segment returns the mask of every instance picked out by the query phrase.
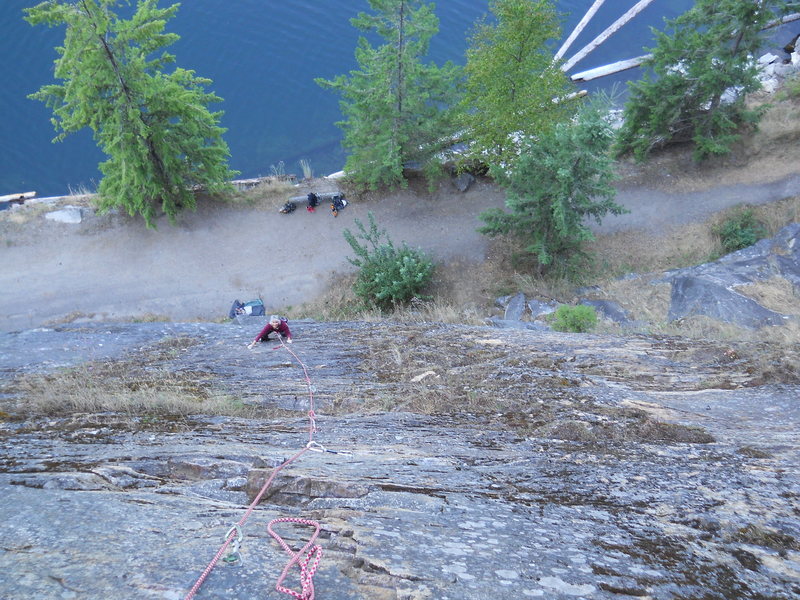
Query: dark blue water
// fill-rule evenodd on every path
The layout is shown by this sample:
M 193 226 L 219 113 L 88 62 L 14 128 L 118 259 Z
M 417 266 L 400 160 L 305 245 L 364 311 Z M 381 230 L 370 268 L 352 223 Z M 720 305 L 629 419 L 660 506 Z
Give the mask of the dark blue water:
M 225 136 L 231 151 L 230 165 L 245 177 L 271 174 L 271 167 L 283 160 L 286 172 L 302 173 L 298 160 L 307 159 L 318 176 L 341 170 L 345 157 L 340 145 L 341 133 L 334 123 L 341 119 L 337 96 L 316 86 L 314 77 L 330 78 L 355 68 L 354 49 L 359 34 L 348 22 L 358 11 L 369 10 L 365 0 L 185 0 L 167 29 L 180 35 L 180 41 L 167 49 L 176 56 L 176 63 L 214 81 L 210 88 L 225 101 L 211 108 L 226 111 L 221 124 L 229 129 Z M 54 145 L 50 111 L 43 103 L 27 99 L 27 95 L 53 80 L 54 47 L 63 43 L 64 30 L 33 27 L 22 20 L 22 8 L 35 5 L 38 0 L 0 0 L 0 157 L 0 195 L 35 190 L 39 196 L 59 195 L 82 187 L 93 190 L 99 178 L 98 163 L 105 159 L 87 130 L 73 135 Z M 642 54 L 642 47 L 651 45 L 649 26 L 661 26 L 664 17 L 673 18 L 691 6 L 691 0 L 658 0 L 572 70 L 576 72 Z M 487 2 L 476 0 L 439 0 L 436 11 L 440 21 L 440 32 L 432 42 L 430 58 L 438 63 L 449 60 L 462 64 L 468 33 L 476 21 L 487 12 Z M 565 56 L 573 55 L 634 4 L 633 0 L 608 0 Z M 559 0 L 558 5 L 564 16 L 564 39 L 591 5 L 593 0 Z M 634 70 L 611 79 L 600 80 L 599 85 L 607 86 L 637 74 Z

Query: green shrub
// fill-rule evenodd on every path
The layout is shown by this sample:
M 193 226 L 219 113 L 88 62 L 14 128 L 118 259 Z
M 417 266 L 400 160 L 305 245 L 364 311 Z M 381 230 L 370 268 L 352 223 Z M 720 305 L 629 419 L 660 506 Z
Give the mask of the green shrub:
M 796 99 L 800 96 L 800 76 L 794 75 L 789 77 L 784 81 L 783 85 L 776 95 L 777 100 L 782 101 Z
M 767 236 L 766 226 L 756 218 L 752 209 L 748 208 L 734 213 L 719 225 L 712 228 L 712 232 L 719 237 L 721 245 L 725 253 L 730 253 L 755 244 L 758 240 Z
M 579 333 L 588 332 L 596 326 L 597 322 L 597 315 L 595 310 L 592 306 L 582 305 L 573 306 L 567 305 L 560 305 L 555 312 L 552 319 L 552 327 L 557 331 Z
M 379 230 L 374 220 L 373 214 L 368 212 L 369 230 L 357 219 L 353 220 L 360 231 L 357 236 L 347 229 L 342 233 L 357 257 L 347 260 L 359 269 L 353 288 L 356 295 L 367 303 L 383 310 L 410 302 L 414 298 L 423 298 L 421 291 L 429 284 L 433 270 L 433 263 L 422 251 L 407 247 L 404 242 L 400 248 L 395 247 L 384 230 Z M 358 243 L 360 238 L 365 244 Z

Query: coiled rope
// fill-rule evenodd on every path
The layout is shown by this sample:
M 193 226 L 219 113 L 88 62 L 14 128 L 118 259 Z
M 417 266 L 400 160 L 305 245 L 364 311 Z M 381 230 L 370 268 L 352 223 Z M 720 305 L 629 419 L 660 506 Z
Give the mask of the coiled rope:
M 272 520 L 267 527 L 269 533 L 290 556 L 291 558 L 282 572 L 276 584 L 276 590 L 288 594 L 300 600 L 314 600 L 313 578 L 322 555 L 322 548 L 314 543 L 320 531 L 320 526 L 317 522 L 299 518 L 286 517 Z M 306 525 L 316 528 L 308 542 L 296 554 L 273 529 L 273 524 L 287 522 Z M 288 574 L 290 569 L 294 564 L 298 564 L 300 568 L 300 579 L 302 591 L 299 593 L 293 590 L 283 587 L 283 583 Z M 309 568 L 309 562 L 314 559 Z
M 281 573 L 276 585 L 278 591 L 291 595 L 299 600 L 314 600 L 314 588 L 312 579 L 322 556 L 322 548 L 314 543 L 320 531 L 320 526 L 318 522 L 297 518 L 279 518 L 269 522 L 267 529 L 270 534 L 291 557 Z M 241 518 L 227 533 L 223 544 L 185 597 L 185 600 L 192 600 L 216 565 L 230 547 L 232 548 L 231 555 L 237 554 L 242 537 L 242 527 L 256 507 L 280 471 L 309 451 L 337 453 L 326 449 L 313 440 L 316 431 L 316 415 L 314 411 L 314 391 L 306 365 L 279 337 L 281 344 L 272 349 L 286 349 L 302 367 L 309 395 L 309 436 L 307 445 L 275 468 Z M 316 528 L 310 539 L 296 554 L 272 528 L 274 523 L 289 522 L 307 525 Z M 291 568 L 298 564 L 301 572 L 300 578 L 302 591 L 298 593 L 282 586 Z

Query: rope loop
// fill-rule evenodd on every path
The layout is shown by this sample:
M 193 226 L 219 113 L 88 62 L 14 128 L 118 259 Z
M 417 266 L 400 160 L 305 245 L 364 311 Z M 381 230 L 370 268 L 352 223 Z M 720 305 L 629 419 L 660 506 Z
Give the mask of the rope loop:
M 312 409 L 308 411 L 310 438 L 312 438 L 314 433 L 318 432 L 318 429 L 316 425 L 316 415 L 312 407 Z
M 268 532 L 291 557 L 291 559 L 284 569 L 276 584 L 276 591 L 290 595 L 298 600 L 314 600 L 314 593 L 313 577 L 317 569 L 323 553 L 321 546 L 314 544 L 320 530 L 320 526 L 317 522 L 305 519 L 292 517 L 284 517 L 271 520 L 267 527 Z M 273 529 L 273 525 L 277 523 L 294 523 L 314 527 L 314 532 L 307 543 L 295 553 L 282 538 Z M 301 592 L 284 587 L 283 583 L 293 565 L 298 565 L 300 569 Z

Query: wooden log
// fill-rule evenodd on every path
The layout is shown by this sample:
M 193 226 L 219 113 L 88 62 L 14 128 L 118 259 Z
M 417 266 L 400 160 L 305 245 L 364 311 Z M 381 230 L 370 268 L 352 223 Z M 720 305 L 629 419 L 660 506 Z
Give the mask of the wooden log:
M 595 0 L 592 5 L 571 33 L 567 39 L 558 50 L 554 57 L 555 60 L 559 60 L 581 32 L 582 32 L 586 25 L 596 13 L 599 8 L 601 7 L 605 0 Z
M 585 47 L 564 63 L 561 67 L 563 71 L 567 71 L 600 45 L 623 26 L 653 2 L 655 0 L 640 0 L 637 4 L 632 7 L 623 15 Z
M 571 80 L 577 82 L 585 82 L 602 77 L 640 66 L 646 60 L 652 56 L 652 54 L 648 54 L 620 61 L 571 75 Z
M 558 103 L 564 101 L 568 101 L 588 96 L 588 90 L 577 90 L 579 91 L 573 92 L 562 98 L 552 98 L 553 103 Z
M 37 192 L 33 191 L 29 192 L 14 194 L 0 196 L 0 202 L 14 202 L 23 203 L 25 200 L 34 198 Z
M 762 30 L 766 30 L 791 22 L 795 21 L 800 20 L 800 13 L 794 13 L 775 20 L 767 24 Z
M 330 202 L 333 198 L 338 196 L 343 197 L 342 192 L 320 192 L 316 194 L 320 202 Z M 306 194 L 302 196 L 293 196 L 289 198 L 289 201 L 296 203 L 305 203 L 308 199 Z
M 577 82 L 585 82 L 602 77 L 640 66 L 646 60 L 652 56 L 652 54 L 646 54 L 641 56 L 620 61 L 592 69 L 577 73 L 571 76 L 571 80 Z M 795 13 L 776 20 L 769 23 L 761 30 L 763 31 L 787 23 L 800 20 L 800 13 Z

